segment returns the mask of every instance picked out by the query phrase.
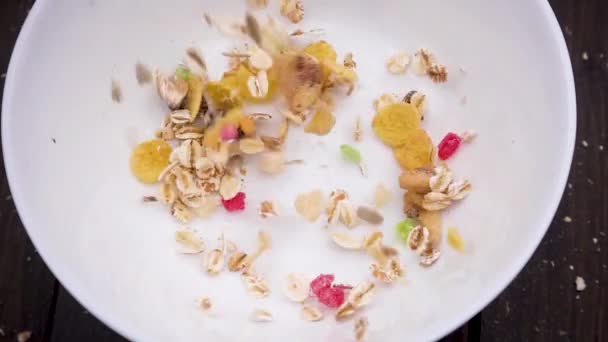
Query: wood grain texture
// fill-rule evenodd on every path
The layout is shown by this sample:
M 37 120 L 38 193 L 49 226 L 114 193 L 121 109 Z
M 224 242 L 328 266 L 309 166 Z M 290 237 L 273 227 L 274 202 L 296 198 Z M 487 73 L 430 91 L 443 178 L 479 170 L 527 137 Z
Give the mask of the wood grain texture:
M 490 305 L 468 323 L 442 340 L 450 342 L 463 341 L 608 341 L 608 291 L 604 288 L 608 282 L 608 208 L 607 151 L 600 150 L 600 145 L 608 147 L 606 132 L 608 127 L 608 3 L 604 0 L 550 0 L 551 4 L 564 30 L 574 68 L 578 103 L 578 134 L 575 156 L 570 178 L 571 188 L 567 189 L 554 221 L 539 248 L 523 271 L 507 289 Z M 23 330 L 32 330 L 31 341 L 125 341 L 85 310 L 54 278 L 35 251 L 24 230 L 11 201 L 2 162 L 0 174 L 0 330 L 0 342 L 16 341 L 15 334 Z M 0 75 L 5 72 L 17 34 L 34 0 L 1 0 L 0 5 Z M 576 291 L 574 282 L 576 275 L 585 278 L 587 288 L 581 292 Z M 571 217 L 572 223 L 563 222 L 565 215 Z M 0 77 L 0 88 L 4 86 L 4 79 Z
M 608 2 L 601 0 L 552 0 L 551 4 L 564 31 L 574 70 L 577 91 L 578 121 L 576 150 L 567 188 L 556 216 L 542 243 L 524 270 L 516 279 L 482 314 L 481 340 L 486 341 L 608 341 L 608 272 L 606 268 L 608 263 L 608 205 L 607 152 L 599 146 L 608 146 L 606 137 L 608 113 Z M 576 276 L 581 276 L 586 282 L 587 288 L 581 292 L 577 292 L 574 284 Z M 566 216 L 572 218 L 570 223 L 563 221 Z

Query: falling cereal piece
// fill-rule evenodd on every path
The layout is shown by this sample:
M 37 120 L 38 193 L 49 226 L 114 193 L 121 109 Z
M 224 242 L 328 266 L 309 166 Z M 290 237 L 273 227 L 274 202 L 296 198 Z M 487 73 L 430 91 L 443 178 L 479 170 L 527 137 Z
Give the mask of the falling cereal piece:
M 580 292 L 585 290 L 586 286 L 585 280 L 582 277 L 578 276 L 575 279 L 576 290 Z
M 311 222 L 316 221 L 321 214 L 323 210 L 324 206 L 324 198 L 323 193 L 319 190 L 315 190 L 315 191 L 304 193 L 299 194 L 294 202 L 294 206 L 299 215 Z
M 278 216 L 274 203 L 270 201 L 262 201 L 260 205 L 258 212 L 259 215 L 263 218 L 273 217 Z
M 148 67 L 146 65 L 139 63 L 137 63 L 135 67 L 136 77 L 138 84 L 141 85 L 147 84 L 151 82 L 153 78 L 152 79 L 152 74 Z
M 423 48 L 417 50 L 412 61 L 412 67 L 414 72 L 419 75 L 425 75 L 431 67 L 435 62 L 435 57 L 427 50 Z
M 291 273 L 287 275 L 287 280 L 285 290 L 285 294 L 290 301 L 299 302 L 303 302 L 309 297 L 310 291 L 310 280 L 307 276 L 302 274 Z
M 270 322 L 273 320 L 273 316 L 271 312 L 265 309 L 255 309 L 252 314 L 251 319 L 255 322 Z
M 362 139 L 361 121 L 360 116 L 358 116 L 355 122 L 355 126 L 353 134 L 353 138 L 356 142 L 360 142 Z
M 447 81 L 448 77 L 448 73 L 447 69 L 444 65 L 438 64 L 433 64 L 427 71 L 427 75 L 436 83 L 443 83 Z
M 357 209 L 356 213 L 359 218 L 364 221 L 373 225 L 379 225 L 383 223 L 384 219 L 381 213 L 376 209 L 368 207 L 363 206 L 359 206 Z
M 26 342 L 31 338 L 32 334 L 32 332 L 30 331 L 22 331 L 17 334 L 17 341 L 20 342 Z
M 112 80 L 111 89 L 111 96 L 113 101 L 117 103 L 121 103 L 122 99 L 122 92 L 119 84 L 116 80 Z
M 408 54 L 404 52 L 400 52 L 390 57 L 387 61 L 386 66 L 389 72 L 393 74 L 402 74 L 406 72 L 407 68 L 410 63 L 410 58 Z
M 194 230 L 190 229 L 181 229 L 175 232 L 175 239 L 180 247 L 180 252 L 184 254 L 198 254 L 204 251 L 205 247 L 204 241 L 202 239 Z
M 464 241 L 457 228 L 453 227 L 449 227 L 447 233 L 447 238 L 449 245 L 458 251 L 461 252 L 465 251 L 464 250 Z
M 300 0 L 281 0 L 280 5 L 280 11 L 281 15 L 289 19 L 292 23 L 296 23 L 300 22 L 303 18 L 304 14 L 304 6 Z
M 199 299 L 199 306 L 202 311 L 206 312 L 211 310 L 213 306 L 213 305 L 210 298 L 205 296 L 204 296 Z
M 376 187 L 374 193 L 374 204 L 377 208 L 381 208 L 384 206 L 390 201 L 391 197 L 391 191 L 387 188 L 381 183 L 379 183 Z
M 563 219 L 564 222 L 566 223 L 570 223 L 572 222 L 572 218 L 569 216 L 565 216 Z
M 247 0 L 246 2 L 248 7 L 252 9 L 262 9 L 266 8 L 268 4 L 268 0 Z
M 356 341 L 362 341 L 364 338 L 367 331 L 368 325 L 369 327 L 369 322 L 367 318 L 365 317 L 361 317 L 355 321 L 354 329 L 355 333 L 355 337 Z
M 143 183 L 149 184 L 157 182 L 162 172 L 169 164 L 169 157 L 171 153 L 171 146 L 164 141 L 159 139 L 155 139 L 141 143 L 136 146 L 131 155 L 130 162 L 131 171 L 136 178 Z
M 323 319 L 323 314 L 321 310 L 315 306 L 309 305 L 304 305 L 302 308 L 301 313 L 301 317 L 306 320 L 312 322 L 319 321 Z

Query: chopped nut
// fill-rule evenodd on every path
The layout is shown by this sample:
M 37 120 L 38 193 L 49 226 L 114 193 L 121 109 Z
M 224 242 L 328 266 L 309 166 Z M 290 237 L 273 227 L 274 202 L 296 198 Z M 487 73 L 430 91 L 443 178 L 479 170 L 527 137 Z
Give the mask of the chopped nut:
M 198 254 L 204 251 L 205 247 L 204 242 L 200 236 L 194 231 L 190 229 L 183 229 L 176 231 L 175 236 L 176 241 L 180 246 L 180 252 L 186 254 Z
M 383 223 L 384 219 L 380 212 L 377 210 L 373 208 L 363 206 L 359 206 L 356 212 L 358 217 L 364 221 L 374 225 L 379 225 Z
M 266 297 L 270 294 L 270 290 L 267 285 L 265 281 L 262 277 L 255 274 L 252 270 L 248 270 L 242 274 L 242 278 L 249 294 L 256 298 L 262 298 Z
M 424 117 L 424 113 L 426 110 L 426 95 L 425 95 L 418 91 L 414 90 L 409 92 L 408 92 L 404 98 L 403 99 L 404 102 L 409 103 L 415 106 L 422 117 Z
M 346 68 L 350 68 L 352 69 L 356 68 L 356 64 L 357 65 L 353 58 L 353 54 L 349 52 L 350 53 L 346 53 L 344 59 L 343 64 Z
M 336 319 L 340 320 L 348 317 L 355 313 L 356 309 L 357 309 L 366 305 L 370 302 L 373 297 L 375 285 L 371 282 L 366 281 L 353 288 L 350 292 L 346 301 L 337 309 L 336 314 Z
M 410 58 L 407 53 L 403 52 L 399 52 L 389 58 L 386 65 L 389 72 L 393 74 L 401 74 L 405 73 L 410 62 Z
M 246 253 L 236 251 L 229 259 L 228 262 L 228 270 L 231 272 L 239 272 L 247 268 L 247 261 L 248 261 Z
M 434 192 L 442 193 L 446 191 L 448 187 L 452 182 L 452 172 L 445 167 L 439 166 L 434 169 L 434 175 L 429 178 L 429 185 L 430 189 Z
M 363 248 L 364 244 L 364 239 L 354 237 L 345 233 L 339 232 L 335 232 L 331 234 L 332 241 L 342 248 L 348 249 L 352 249 L 354 250 Z
M 440 251 L 432 246 L 431 242 L 427 243 L 425 247 L 420 254 L 420 265 L 427 267 L 431 266 L 432 265 L 439 259 L 440 255 Z
M 260 206 L 260 207 L 258 211 L 259 215 L 263 218 L 265 218 L 273 216 L 278 216 L 278 214 L 275 209 L 274 203 L 269 201 L 263 201 Z
M 311 192 L 299 194 L 294 202 L 294 206 L 299 215 L 311 222 L 316 221 L 321 214 L 324 206 L 323 194 L 320 190 L 316 190 Z
M 204 263 L 207 273 L 211 275 L 216 275 L 220 273 L 224 266 L 224 255 L 223 251 L 218 249 L 214 249 L 205 254 Z
M 285 166 L 285 161 L 283 153 L 280 151 L 275 151 L 271 152 L 266 152 L 262 154 L 260 158 L 258 163 L 260 170 L 266 173 L 271 174 L 276 174 L 282 172 Z
M 429 240 L 429 232 L 427 228 L 419 225 L 413 228 L 410 232 L 407 239 L 407 243 L 408 247 L 412 250 L 417 251 L 426 244 Z
M 464 198 L 471 192 L 472 188 L 471 184 L 466 180 L 459 180 L 461 181 L 456 181 L 450 184 L 447 190 L 447 195 L 450 199 L 455 200 L 460 200 Z
M 372 275 L 377 279 L 382 281 L 386 283 L 393 283 L 397 279 L 403 275 L 403 270 L 398 260 L 392 257 L 385 266 L 373 264 L 371 266 Z
M 414 218 L 419 216 L 420 210 L 422 210 L 422 204 L 424 197 L 423 195 L 416 193 L 412 191 L 408 191 L 404 194 L 403 203 L 404 201 L 403 209 L 404 213 L 410 218 Z
M 261 139 L 257 138 L 244 138 L 239 140 L 239 147 L 240 151 L 246 154 L 256 154 L 261 152 L 264 151 L 264 147 L 265 147 L 264 143 Z
M 446 208 L 451 204 L 451 200 L 449 196 L 445 194 L 436 192 L 430 192 L 424 196 L 422 207 L 427 210 L 432 211 L 442 210 Z
M 285 291 L 285 295 L 291 300 L 295 302 L 302 302 L 306 300 L 309 296 L 310 290 L 310 279 L 306 276 L 302 274 L 298 274 L 290 273 L 287 277 L 287 281 Z
M 399 102 L 399 100 L 394 95 L 389 93 L 384 93 L 386 94 L 382 94 L 379 98 L 374 100 L 373 105 L 374 103 L 374 108 L 377 112 L 381 110 L 383 108 L 389 105 L 394 104 Z
M 365 317 L 359 317 L 361 318 L 357 319 L 354 326 L 355 336 L 356 341 L 362 341 L 366 334 L 369 323 L 368 319 Z
M 433 64 L 427 71 L 428 76 L 436 83 L 443 83 L 447 81 L 448 75 L 447 69 L 444 65 L 438 64 Z
M 236 177 L 229 175 L 224 175 L 221 180 L 220 186 L 219 188 L 219 192 L 221 196 L 224 200 L 229 200 L 235 197 L 241 190 L 241 180 Z
M 157 202 L 159 200 L 154 196 L 143 196 L 142 201 L 145 203 Z
M 318 321 L 323 319 L 323 314 L 316 306 L 308 305 L 304 305 L 302 308 L 301 313 L 301 317 L 306 320 L 311 322 Z
M 255 309 L 253 312 L 251 317 L 253 321 L 258 322 L 269 322 L 273 320 L 273 317 L 271 312 L 265 309 Z
M 428 71 L 435 62 L 435 57 L 427 50 L 421 47 L 415 54 L 413 59 L 412 64 L 413 69 L 416 74 L 421 75 L 427 74 Z
M 208 311 L 212 309 L 213 305 L 209 297 L 206 297 L 204 296 L 199 299 L 199 307 L 200 307 L 202 311 Z
M 296 23 L 300 22 L 303 18 L 304 14 L 304 8 L 302 2 L 299 0 L 281 0 L 280 7 L 280 14 L 288 18 L 292 23 Z
M 391 196 L 391 192 L 381 183 L 379 183 L 376 187 L 374 194 L 374 205 L 378 208 L 380 208 L 386 205 L 390 200 Z
M 477 135 L 477 134 L 474 130 L 470 129 L 466 129 L 461 135 L 462 141 L 465 143 L 469 143 L 473 141 Z

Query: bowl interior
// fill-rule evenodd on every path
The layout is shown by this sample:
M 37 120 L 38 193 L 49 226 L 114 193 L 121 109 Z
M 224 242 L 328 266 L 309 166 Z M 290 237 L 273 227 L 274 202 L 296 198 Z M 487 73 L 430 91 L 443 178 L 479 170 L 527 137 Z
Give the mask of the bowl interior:
M 369 260 L 364 254 L 348 253 L 333 246 L 320 222 L 311 225 L 298 218 L 293 207 L 294 196 L 303 191 L 346 189 L 356 203 L 370 203 L 375 185 L 381 182 L 393 190 L 393 199 L 386 209 L 384 231 L 389 244 L 399 246 L 406 269 L 405 281 L 381 289 L 365 313 L 370 319 L 370 339 L 391 341 L 435 339 L 457 327 L 497 295 L 525 263 L 546 231 L 562 193 L 571 160 L 575 128 L 574 93 L 570 65 L 559 28 L 546 1 L 503 1 L 463 0 L 458 2 L 397 0 L 379 2 L 323 1 L 307 0 L 302 28 L 324 28 L 323 38 L 333 44 L 340 55 L 353 51 L 361 81 L 353 95 L 338 100 L 336 128 L 326 138 L 307 135 L 293 128 L 287 147 L 288 158 L 306 160 L 304 165 L 290 167 L 279 177 L 267 177 L 250 167 L 245 181 L 249 207 L 243 214 L 227 215 L 221 210 L 209 219 L 196 221 L 189 225 L 202 233 L 211 248 L 222 231 L 245 250 L 253 250 L 256 232 L 263 228 L 273 235 L 273 250 L 261 258 L 257 270 L 266 276 L 274 293 L 264 301 L 249 298 L 238 276 L 226 272 L 212 279 L 203 273 L 200 258 L 177 254 L 172 234 L 179 225 L 162 206 L 141 204 L 141 197 L 157 190 L 137 183 L 129 172 L 128 159 L 134 143 L 150 138 L 166 112 L 151 86 L 138 87 L 133 67 L 137 61 L 168 71 L 181 61 L 188 46 L 202 49 L 214 77 L 227 67 L 222 53 L 233 43 L 207 28 L 202 21 L 203 12 L 239 17 L 245 10 L 245 1 L 156 0 L 38 1 L 22 32 L 9 71 L 3 107 L 2 137 L 9 182 L 20 214 L 35 245 L 57 277 L 92 312 L 122 334 L 136 340 L 264 340 L 296 335 L 305 340 L 350 340 L 353 325 L 335 322 L 328 311 L 326 320 L 312 324 L 299 319 L 299 306 L 289 302 L 281 293 L 286 273 L 334 273 L 341 283 L 356 283 L 368 277 Z M 444 244 L 442 259 L 430 269 L 421 269 L 392 232 L 394 224 L 401 220 L 401 192 L 396 181 L 400 171 L 389 150 L 375 138 L 370 126 L 373 99 L 384 92 L 403 93 L 415 88 L 429 95 L 429 109 L 423 124 L 436 143 L 449 131 L 459 132 L 471 128 L 479 133 L 475 142 L 462 148 L 449 164 L 457 176 L 470 179 L 475 189 L 468 199 L 444 215 L 445 226 L 457 226 L 467 243 L 466 253 L 458 253 Z M 443 86 L 413 75 L 394 77 L 385 72 L 385 58 L 400 49 L 411 52 L 426 46 L 450 69 L 450 81 Z M 364 142 L 359 145 L 369 169 L 368 179 L 339 158 L 338 145 L 351 142 L 352 129 L 357 115 L 364 121 Z M 275 200 L 282 216 L 264 221 L 255 212 L 261 200 Z M 248 319 L 254 307 L 271 309 L 276 322 L 262 325 Z M 197 297 L 209 295 L 217 309 L 211 316 L 201 313 L 196 305 Z M 109 93 L 112 78 L 121 85 L 124 100 L 113 104 Z M 363 235 L 369 228 L 362 226 L 352 232 Z M 276 3 L 269 10 L 278 16 Z

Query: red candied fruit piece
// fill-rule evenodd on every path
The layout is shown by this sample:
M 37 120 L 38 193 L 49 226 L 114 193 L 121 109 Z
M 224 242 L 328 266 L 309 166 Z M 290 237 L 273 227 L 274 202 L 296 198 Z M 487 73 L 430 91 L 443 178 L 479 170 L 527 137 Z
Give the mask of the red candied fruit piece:
M 231 199 L 227 200 L 222 199 L 222 203 L 225 209 L 229 212 L 239 211 L 245 209 L 245 200 L 246 196 L 244 192 L 239 192 L 236 196 Z
M 460 136 L 454 133 L 450 132 L 442 139 L 438 146 L 438 156 L 441 160 L 445 160 L 452 156 L 456 152 L 460 145 L 462 140 Z
M 345 297 L 344 289 L 336 287 L 327 287 L 321 289 L 317 296 L 319 301 L 323 304 L 331 308 L 338 308 L 344 303 Z
M 335 278 L 333 274 L 321 274 L 312 281 L 310 285 L 312 293 L 318 297 L 321 290 L 326 288 L 330 288 Z

